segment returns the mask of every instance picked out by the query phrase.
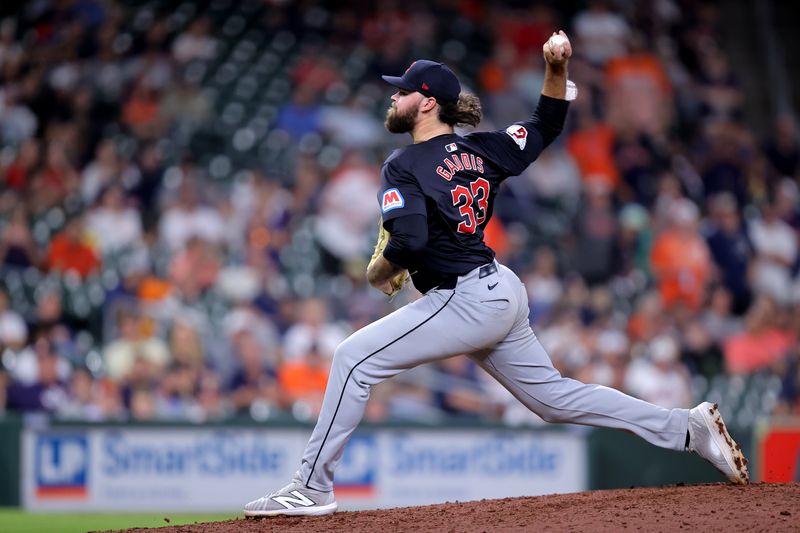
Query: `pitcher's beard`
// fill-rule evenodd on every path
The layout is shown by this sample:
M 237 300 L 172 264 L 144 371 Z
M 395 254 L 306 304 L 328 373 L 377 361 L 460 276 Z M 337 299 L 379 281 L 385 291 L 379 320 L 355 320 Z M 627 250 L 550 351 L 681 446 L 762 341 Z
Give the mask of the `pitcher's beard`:
M 399 113 L 396 108 L 390 107 L 387 112 L 387 115 L 384 124 L 387 130 L 392 133 L 407 133 L 412 131 L 415 125 L 414 109 L 410 109 L 404 114 Z

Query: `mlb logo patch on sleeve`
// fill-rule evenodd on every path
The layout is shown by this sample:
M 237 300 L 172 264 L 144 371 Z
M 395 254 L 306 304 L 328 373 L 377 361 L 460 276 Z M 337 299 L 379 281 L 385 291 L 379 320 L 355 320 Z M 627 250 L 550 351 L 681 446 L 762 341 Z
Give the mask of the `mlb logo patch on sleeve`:
M 451 143 L 445 146 L 447 152 L 450 153 L 457 151 L 458 148 L 456 143 Z
M 508 135 L 513 139 L 515 143 L 519 146 L 520 150 L 524 150 L 526 144 L 528 133 L 524 127 L 520 125 L 511 125 L 505 130 Z
M 382 196 L 381 208 L 383 213 L 385 213 L 391 210 L 404 207 L 404 198 L 397 188 L 392 188 L 385 191 Z

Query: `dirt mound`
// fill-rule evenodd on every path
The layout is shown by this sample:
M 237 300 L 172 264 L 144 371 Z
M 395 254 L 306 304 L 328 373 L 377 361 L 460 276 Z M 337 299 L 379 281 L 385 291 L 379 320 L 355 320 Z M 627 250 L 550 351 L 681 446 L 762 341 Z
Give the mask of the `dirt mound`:
M 487 531 L 595 531 L 645 530 L 649 533 L 660 531 L 745 531 L 796 532 L 800 523 L 800 483 L 786 484 L 771 484 L 759 483 L 746 486 L 719 484 L 612 490 L 507 499 L 355 512 L 340 512 L 331 516 L 314 518 L 288 517 L 261 519 L 240 519 L 230 521 L 149 529 L 132 529 L 127 532 L 157 533 L 278 532 L 325 532 L 344 531 L 348 533 L 383 531 L 387 532 L 406 531 L 482 532 Z

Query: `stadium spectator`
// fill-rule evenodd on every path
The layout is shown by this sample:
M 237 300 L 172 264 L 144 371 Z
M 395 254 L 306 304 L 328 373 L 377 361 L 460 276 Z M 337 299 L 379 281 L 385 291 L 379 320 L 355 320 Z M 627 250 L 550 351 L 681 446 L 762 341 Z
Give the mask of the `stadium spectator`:
M 156 413 L 159 418 L 170 420 L 189 420 L 200 421 L 204 419 L 204 415 L 198 405 L 198 399 L 195 394 L 197 384 L 199 380 L 199 371 L 187 365 L 177 362 L 173 362 L 166 369 L 158 384 L 156 395 Z
M 720 273 L 720 282 L 727 288 L 734 300 L 733 307 L 737 313 L 741 314 L 749 305 L 751 297 L 750 278 L 751 263 L 754 255 L 753 245 L 741 220 L 734 196 L 726 191 L 711 198 L 709 202 L 709 216 L 702 230 L 705 237 L 714 262 Z
M 782 362 L 796 341 L 785 331 L 775 325 L 777 311 L 775 302 L 766 296 L 758 296 L 745 317 L 745 330 L 728 338 L 724 345 L 724 353 L 726 370 L 731 374 L 750 374 L 773 366 Z
M 346 99 L 342 105 L 326 106 L 322 108 L 320 118 L 320 126 L 327 139 L 346 150 L 351 149 L 369 149 L 378 147 L 385 138 L 386 133 L 380 121 L 374 116 L 369 107 L 369 99 L 357 95 L 352 95 Z
M 742 206 L 748 204 L 748 195 L 745 170 L 745 160 L 750 152 L 748 144 L 748 135 L 739 124 L 733 121 L 724 119 L 705 120 L 701 123 L 702 133 L 702 140 L 696 145 L 696 153 L 697 165 L 701 175 L 705 197 L 708 198 L 722 192 L 728 192 L 734 195 L 738 206 Z
M 247 329 L 243 329 L 234 334 L 232 343 L 237 362 L 237 367 L 228 387 L 231 404 L 233 409 L 238 412 L 248 412 L 257 401 L 268 406 L 280 408 L 285 406 L 284 400 L 289 400 L 281 397 L 277 379 L 277 370 L 279 361 L 274 348 L 259 342 L 257 336 Z
M 531 317 L 538 321 L 546 321 L 549 315 L 560 300 L 563 292 L 562 282 L 558 276 L 557 263 L 557 257 L 551 248 L 545 246 L 535 249 L 531 272 L 524 279 L 528 295 Z
M 27 208 L 23 202 L 14 207 L 0 237 L 0 259 L 3 265 L 16 268 L 36 267 L 40 265 L 40 252 L 31 232 Z
M 19 101 L 18 88 L 13 85 L 7 85 L 2 89 L 0 89 L 0 138 L 8 145 L 14 146 L 31 138 L 36 132 L 38 125 L 38 119 L 28 107 L 23 102 Z
M 16 191 L 22 191 L 29 187 L 32 181 L 33 176 L 39 164 L 40 154 L 40 143 L 38 139 L 27 139 L 21 143 L 14 159 L 11 164 L 6 167 L 3 177 L 3 183 L 5 187 L 8 187 Z
M 612 127 L 594 118 L 592 109 L 585 104 L 576 106 L 574 119 L 577 125 L 573 132 L 568 135 L 566 143 L 567 148 L 579 167 L 585 187 L 591 185 L 605 186 L 611 190 L 616 189 L 620 181 L 618 168 L 613 153 L 614 142 L 616 134 Z
M 536 165 L 529 166 L 522 175 L 531 188 L 530 201 L 537 199 L 560 204 L 564 210 L 571 214 L 578 202 L 581 188 L 581 177 L 576 162 L 567 150 L 551 148 L 541 153 Z M 515 184 L 516 189 L 520 184 Z
M 63 141 L 57 140 L 51 140 L 47 146 L 43 164 L 39 170 L 33 176 L 29 190 L 34 195 L 34 212 L 38 213 L 61 204 L 70 196 L 75 194 L 78 190 L 80 185 L 80 176 L 74 167 Z
M 160 417 L 158 409 L 156 394 L 152 390 L 139 388 L 134 390 L 131 396 L 129 409 L 130 417 L 133 421 L 143 422 L 156 420 Z
M 331 320 L 328 305 L 322 298 L 308 298 L 299 303 L 295 317 L 297 321 L 284 333 L 283 356 L 287 362 L 300 358 L 311 352 L 318 353 L 327 361 L 331 359 L 337 346 L 347 337 L 348 329 L 341 324 Z
M 669 150 L 666 139 L 662 136 L 656 137 L 639 132 L 632 129 L 618 130 L 614 143 L 613 153 L 621 176 L 621 197 L 636 202 L 649 208 L 653 207 L 659 191 L 659 181 L 664 172 L 668 167 L 667 155 Z
M 211 287 L 215 284 L 221 267 L 220 249 L 212 243 L 198 236 L 193 236 L 188 239 L 183 249 L 174 255 L 169 265 L 169 279 L 176 289 L 183 300 L 187 302 L 194 302 Z
M 356 151 L 349 151 L 338 168 L 332 172 L 321 194 L 319 209 L 315 222 L 315 233 L 324 253 L 323 258 L 323 269 L 332 274 L 339 274 L 342 269 L 342 263 L 364 254 L 375 231 L 375 215 L 372 208 L 378 193 L 378 176 L 374 166 L 368 165 L 361 154 Z
M 649 135 L 656 137 L 663 135 L 671 123 L 672 116 L 672 87 L 659 57 L 646 50 L 643 35 L 635 35 L 629 39 L 629 51 L 608 61 L 605 67 L 605 83 L 607 102 L 607 122 L 618 131 Z
M 681 329 L 682 347 L 681 360 L 693 375 L 702 375 L 708 380 L 724 372 L 722 348 L 722 343 L 713 337 L 709 330 L 703 325 L 707 322 L 702 321 L 688 320 Z
M 71 272 L 84 278 L 100 269 L 101 265 L 101 260 L 91 246 L 87 244 L 86 240 L 84 217 L 81 213 L 69 218 L 66 222 L 63 230 L 51 240 L 45 260 L 45 264 L 50 271 L 66 273 Z
M 653 237 L 650 225 L 650 217 L 648 212 L 643 206 L 633 203 L 625 205 L 620 209 L 618 219 L 619 230 L 616 245 L 616 274 L 631 283 L 635 283 L 637 287 L 628 290 L 636 290 L 651 277 L 651 268 L 649 259 L 653 242 Z
M 640 295 L 637 300 L 633 311 L 630 316 L 627 326 L 627 332 L 632 342 L 639 341 L 649 341 L 659 333 L 669 327 L 669 318 L 666 312 L 660 295 L 658 291 L 649 291 Z
M 167 87 L 161 99 L 159 110 L 160 119 L 175 130 L 187 130 L 191 132 L 203 125 L 211 116 L 211 103 L 198 85 L 197 75 L 189 68 L 177 78 L 176 82 Z
M 135 209 L 127 205 L 124 189 L 120 185 L 112 184 L 99 194 L 99 204 L 88 212 L 86 218 L 86 229 L 96 244 L 99 251 L 103 256 L 141 247 L 143 243 L 143 234 L 140 213 Z
M 85 205 L 93 205 L 99 198 L 102 192 L 112 186 L 130 187 L 141 179 L 138 169 L 123 159 L 112 139 L 103 139 L 99 143 L 95 151 L 94 157 L 84 169 L 81 175 L 81 194 Z
M 34 380 L 30 382 L 13 380 L 7 391 L 7 401 L 9 409 L 24 412 L 55 412 L 65 401 L 67 397 L 67 386 L 60 376 L 59 365 L 60 359 L 45 339 L 40 339 L 32 346 L 35 354 L 36 375 Z
M 615 247 L 618 233 L 617 218 L 613 210 L 611 191 L 605 184 L 599 182 L 586 185 L 585 190 L 584 207 L 577 215 L 575 235 L 576 236 L 575 249 L 572 260 L 574 268 L 578 271 L 586 282 L 590 284 L 606 283 L 614 273 L 615 259 Z
M 626 44 L 630 34 L 630 29 L 624 18 L 611 10 L 608 2 L 604 0 L 593 0 L 588 3 L 587 8 L 577 14 L 572 22 L 577 40 L 575 49 L 589 60 L 594 65 L 602 66 L 612 59 L 623 55 L 626 50 Z
M 160 96 L 157 90 L 146 84 L 144 80 L 140 80 L 134 86 L 130 94 L 123 103 L 121 113 L 122 123 L 138 138 L 144 140 L 155 140 L 165 131 L 165 124 L 161 121 L 159 112 Z
M 785 113 L 778 116 L 775 122 L 774 132 L 764 147 L 764 152 L 770 163 L 773 172 L 779 176 L 797 177 L 800 172 L 800 139 L 798 135 L 797 123 L 791 115 Z
M 222 420 L 229 416 L 232 412 L 229 400 L 225 397 L 220 376 L 214 372 L 209 370 L 205 370 L 200 374 L 196 392 L 198 413 L 195 418 L 197 420 Z
M 755 254 L 752 270 L 752 284 L 754 292 L 769 296 L 780 304 L 788 303 L 791 293 L 792 269 L 798 257 L 798 236 L 791 226 L 778 218 L 778 214 L 774 202 L 770 201 L 761 205 L 760 216 L 749 223 L 749 237 L 753 244 Z
M 290 359 L 283 362 L 278 369 L 278 381 L 280 388 L 280 394 L 286 398 L 286 402 L 290 405 L 293 413 L 301 419 L 312 419 L 318 416 L 327 383 L 330 364 L 330 359 L 323 354 L 317 345 L 313 343 L 304 354 Z
M 432 366 L 440 372 L 434 392 L 434 400 L 436 407 L 446 414 L 453 415 L 460 418 L 475 419 L 480 418 L 489 413 L 489 408 L 491 404 L 487 403 L 483 385 L 478 373 L 483 371 L 472 360 L 464 356 L 457 356 L 435 362 Z
M 121 309 L 117 316 L 117 325 L 119 332 L 119 337 L 106 345 L 103 350 L 103 358 L 107 375 L 116 382 L 120 382 L 126 379 L 133 368 L 137 359 L 142 359 L 148 364 L 153 366 L 153 372 L 157 373 L 166 368 L 171 361 L 171 355 L 166 344 L 149 330 L 153 327 L 152 321 L 145 318 L 135 311 Z
M 668 309 L 678 305 L 683 305 L 694 311 L 699 309 L 705 297 L 705 290 L 711 274 L 711 257 L 704 239 L 697 232 L 698 209 L 690 200 L 682 199 L 673 203 L 669 228 L 655 238 L 651 255 L 652 266 L 662 300 Z
M 741 331 L 743 326 L 741 318 L 733 314 L 733 298 L 731 292 L 725 287 L 721 285 L 713 286 L 709 291 L 709 303 L 705 310 L 700 317 L 703 328 L 713 342 L 721 344 L 732 335 Z
M 64 402 L 57 407 L 58 416 L 69 419 L 86 420 L 97 421 L 106 418 L 100 409 L 99 405 L 95 400 L 95 388 L 101 385 L 99 382 L 95 382 L 91 373 L 86 368 L 79 368 L 72 372 L 68 387 L 68 396 Z
M 715 47 L 711 47 L 699 56 L 701 67 L 699 71 L 699 93 L 701 100 L 701 113 L 712 118 L 731 119 L 737 119 L 741 117 L 744 97 L 737 81 L 732 72 L 727 56 Z
M 73 328 L 66 324 L 64 320 L 64 309 L 62 293 L 55 287 L 41 287 L 35 305 L 32 315 L 27 318 L 34 337 L 45 337 L 52 344 L 53 348 L 60 356 L 73 365 L 81 366 L 82 362 L 82 355 L 76 345 Z
M 627 371 L 625 378 L 625 391 L 644 400 L 666 408 L 686 408 L 690 406 L 693 400 L 690 386 L 689 373 L 685 367 L 680 361 L 680 352 L 678 344 L 675 339 L 667 335 L 662 335 L 655 338 L 647 345 L 646 354 L 638 357 L 632 362 Z
M 0 78 L 4 81 L 15 79 L 17 77 L 20 68 L 24 62 L 24 49 L 20 42 L 16 41 L 15 37 L 18 27 L 17 21 L 13 18 L 10 17 L 0 20 Z
M 800 200 L 800 193 L 797 182 L 793 179 L 785 176 L 774 184 L 774 204 L 777 216 L 796 231 L 800 230 L 800 212 L 798 209 L 798 200 Z
M 310 84 L 301 84 L 293 88 L 291 101 L 286 103 L 279 109 L 276 121 L 276 128 L 287 133 L 295 141 L 299 141 L 311 134 L 319 134 L 322 128 L 321 120 L 322 110 L 318 95 L 318 89 Z
M 211 243 L 221 243 L 224 236 L 224 222 L 217 209 L 210 205 L 202 205 L 200 198 L 200 192 L 194 177 L 184 171 L 175 203 L 164 210 L 160 218 L 159 227 L 159 238 L 167 247 L 170 251 L 174 252 L 183 248 L 191 238 L 196 237 L 200 238 Z M 186 165 L 185 169 L 191 172 L 191 165 Z
M 211 24 L 209 18 L 200 16 L 194 19 L 189 25 L 186 31 L 177 36 L 172 45 L 172 55 L 178 63 L 187 63 L 196 60 L 210 60 L 217 56 L 217 41 L 210 35 L 211 29 Z
M 590 353 L 585 365 L 576 371 L 575 378 L 586 383 L 594 383 L 617 388 L 621 391 L 624 387 L 624 380 L 629 361 L 629 344 L 627 336 L 621 331 L 613 329 L 604 329 L 592 335 L 592 339 L 587 339 L 587 343 Z
M 203 369 L 207 364 L 207 360 L 205 351 L 200 334 L 197 328 L 190 319 L 182 317 L 176 317 L 173 321 L 172 326 L 168 335 L 168 349 L 172 360 L 177 363 L 181 364 L 197 372 Z

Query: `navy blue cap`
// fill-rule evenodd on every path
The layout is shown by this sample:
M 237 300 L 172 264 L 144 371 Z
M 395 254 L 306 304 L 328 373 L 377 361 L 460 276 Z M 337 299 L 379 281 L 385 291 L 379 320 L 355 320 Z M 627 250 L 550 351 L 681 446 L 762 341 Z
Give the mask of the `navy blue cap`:
M 445 64 L 423 59 L 413 62 L 401 77 L 383 75 L 382 79 L 392 86 L 412 92 L 419 92 L 427 96 L 435 97 L 442 102 L 457 102 L 461 91 L 460 83 L 454 73 Z

